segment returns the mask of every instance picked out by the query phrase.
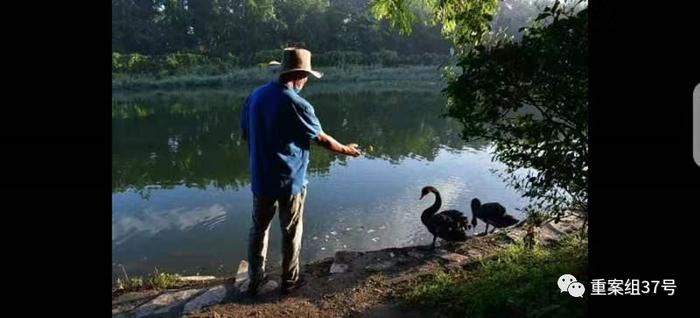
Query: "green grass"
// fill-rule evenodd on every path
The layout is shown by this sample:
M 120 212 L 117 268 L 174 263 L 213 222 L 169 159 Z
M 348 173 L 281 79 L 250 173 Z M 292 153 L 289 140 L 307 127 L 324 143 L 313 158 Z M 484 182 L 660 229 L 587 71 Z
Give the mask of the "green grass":
M 145 289 L 151 289 L 162 290 L 177 287 L 181 277 L 177 274 L 165 273 L 156 271 L 145 280 L 140 276 L 128 277 L 127 275 L 123 280 L 121 277 L 117 278 L 115 286 L 117 291 L 135 291 Z
M 175 287 L 180 280 L 180 276 L 178 274 L 162 273 L 155 273 L 149 280 L 149 286 L 155 289 L 161 290 L 170 288 Z
M 482 261 L 482 265 L 474 269 L 450 274 L 439 272 L 425 282 L 420 283 L 404 296 L 404 301 L 408 304 L 436 311 L 448 317 L 586 317 L 587 308 L 587 296 L 580 298 L 571 297 L 568 293 L 561 293 L 556 282 L 560 275 L 568 273 L 572 274 L 580 281 L 587 282 L 587 242 L 571 237 L 554 247 L 547 248 L 539 246 L 529 249 L 519 243 L 499 253 L 496 257 Z
M 119 290 L 136 290 L 141 289 L 144 285 L 142 277 L 132 277 L 128 279 L 117 278 L 116 285 L 116 289 Z
M 176 90 L 197 88 L 234 89 L 248 90 L 277 77 L 266 68 L 246 68 L 219 75 L 184 75 L 164 77 L 117 74 L 112 74 L 112 87 L 114 92 L 127 92 L 153 90 Z M 400 86 L 415 83 L 427 83 L 434 86 L 441 80 L 439 66 L 413 66 L 386 68 L 380 68 L 364 66 L 353 66 L 341 68 L 335 67 L 317 68 L 326 75 L 321 79 L 312 78 L 309 87 L 316 86 L 322 88 L 327 85 L 336 86 L 341 85 L 350 87 L 359 86 Z

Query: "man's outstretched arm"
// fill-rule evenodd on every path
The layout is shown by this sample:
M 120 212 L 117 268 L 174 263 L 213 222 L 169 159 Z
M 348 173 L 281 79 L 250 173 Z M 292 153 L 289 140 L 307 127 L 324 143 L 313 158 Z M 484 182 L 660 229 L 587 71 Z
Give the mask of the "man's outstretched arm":
M 326 149 L 333 152 L 354 157 L 357 157 L 362 153 L 357 149 L 358 145 L 356 144 L 352 144 L 344 145 L 335 140 L 333 137 L 323 132 L 321 132 L 316 139 L 317 144 Z

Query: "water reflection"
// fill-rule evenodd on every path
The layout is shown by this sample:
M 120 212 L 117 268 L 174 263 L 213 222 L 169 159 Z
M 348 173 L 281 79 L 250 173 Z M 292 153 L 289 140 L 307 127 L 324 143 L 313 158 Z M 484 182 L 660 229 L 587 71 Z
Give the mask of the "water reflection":
M 218 92 L 196 92 L 192 94 L 159 94 L 114 97 L 112 105 L 113 126 L 112 201 L 112 254 L 115 264 L 123 264 L 130 273 L 148 273 L 156 268 L 183 273 L 207 273 L 216 275 L 233 272 L 239 260 L 245 258 L 247 237 L 252 205 L 246 147 L 239 139 L 239 118 L 244 96 Z M 459 137 L 459 125 L 439 116 L 446 100 L 436 93 L 389 92 L 354 94 L 321 94 L 310 96 L 325 130 L 343 142 L 356 142 L 374 149 L 356 160 L 340 157 L 318 148 L 311 151 L 309 195 L 306 204 L 302 260 L 307 261 L 330 256 L 339 249 L 361 250 L 429 243 L 430 237 L 420 222 L 419 214 L 432 203 L 432 199 L 419 201 L 420 188 L 429 184 L 436 186 L 443 195 L 443 208 L 468 211 L 468 203 L 475 195 L 486 201 L 500 201 L 510 210 L 525 205 L 524 201 L 488 170 L 501 167 L 492 161 L 487 144 L 465 144 Z M 280 239 L 276 218 L 272 225 L 269 254 L 272 268 L 279 259 Z
M 142 191 L 155 184 L 161 188 L 171 188 L 176 185 L 200 188 L 210 185 L 219 188 L 238 188 L 249 183 L 246 145 L 240 141 L 239 123 L 243 97 L 223 94 L 203 95 L 158 95 L 137 99 L 117 99 L 113 101 L 113 139 L 112 188 L 114 193 L 130 189 Z M 418 158 L 433 161 L 440 148 L 460 149 L 465 145 L 459 137 L 459 128 L 456 123 L 439 118 L 445 100 L 439 94 L 421 93 L 387 93 L 372 94 L 323 94 L 310 97 L 326 131 L 345 142 L 355 142 L 365 146 L 371 145 L 374 150 L 365 154 L 367 159 L 382 159 L 398 165 L 404 158 Z M 316 149 L 311 152 L 310 174 L 325 174 L 333 162 L 344 164 L 347 158 Z M 483 148 L 486 144 L 470 144 L 475 148 Z

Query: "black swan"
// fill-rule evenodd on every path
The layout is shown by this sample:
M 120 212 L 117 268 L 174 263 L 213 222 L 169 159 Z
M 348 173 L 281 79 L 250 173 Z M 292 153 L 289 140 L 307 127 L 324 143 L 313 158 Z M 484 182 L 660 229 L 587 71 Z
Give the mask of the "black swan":
M 472 217 L 472 221 L 471 223 L 472 227 L 476 227 L 477 222 L 477 218 L 486 223 L 486 228 L 483 235 L 487 234 L 489 224 L 496 228 L 504 228 L 518 223 L 518 220 L 511 215 L 506 213 L 506 209 L 500 204 L 495 202 L 482 204 L 479 199 L 475 198 L 471 201 Z
M 447 241 L 465 241 L 467 238 L 466 231 L 470 228 L 468 219 L 462 212 L 455 210 L 448 210 L 437 213 L 441 205 L 441 196 L 437 189 L 431 186 L 427 186 L 422 189 L 420 200 L 430 192 L 435 193 L 435 200 L 434 204 L 423 212 L 421 216 L 421 221 L 427 228 L 434 238 L 430 249 L 434 249 L 437 237 Z

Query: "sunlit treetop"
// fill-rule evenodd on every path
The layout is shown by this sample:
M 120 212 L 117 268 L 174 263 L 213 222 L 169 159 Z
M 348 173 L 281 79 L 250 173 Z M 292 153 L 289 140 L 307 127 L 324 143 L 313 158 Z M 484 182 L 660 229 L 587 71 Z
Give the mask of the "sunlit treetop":
M 457 43 L 471 42 L 477 39 L 484 33 L 490 30 L 490 23 L 500 6 L 500 0 L 428 0 L 424 1 L 418 0 L 373 0 L 370 8 L 377 19 L 385 19 L 402 34 L 410 34 L 413 24 L 421 20 L 424 22 L 441 25 L 443 34 Z

